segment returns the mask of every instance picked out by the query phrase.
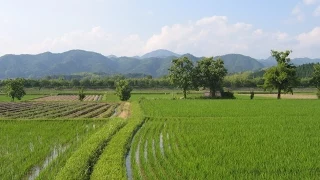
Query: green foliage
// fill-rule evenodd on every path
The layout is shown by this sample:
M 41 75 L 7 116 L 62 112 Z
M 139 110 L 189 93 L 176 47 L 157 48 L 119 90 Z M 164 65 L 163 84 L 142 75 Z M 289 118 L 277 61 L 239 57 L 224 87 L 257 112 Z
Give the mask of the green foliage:
M 82 87 L 79 91 L 78 96 L 80 101 L 83 101 L 86 96 L 84 92 L 84 88 Z
M 290 55 L 291 51 L 279 52 L 275 51 L 271 51 L 272 56 L 277 60 L 277 66 L 269 68 L 264 75 L 265 82 L 264 83 L 264 88 L 267 89 L 277 89 L 278 93 L 278 99 L 282 98 L 281 97 L 281 91 L 283 91 L 286 93 L 290 92 L 293 93 L 293 86 L 297 85 L 298 84 L 298 80 L 296 76 L 296 67 L 290 63 L 290 58 L 287 57 Z
M 93 169 L 93 167 L 97 161 L 103 150 L 107 145 L 107 144 L 115 133 L 116 133 L 126 124 L 124 120 L 117 119 L 113 119 L 103 127 L 97 132 L 91 136 L 88 140 L 84 142 L 82 146 L 69 158 L 64 167 L 59 173 L 56 178 L 58 180 L 62 180 L 67 179 L 72 180 L 72 179 L 76 180 L 81 179 L 89 179 Z
M 139 105 L 135 102 L 131 104 L 132 108 L 132 115 L 133 116 L 129 117 L 128 124 L 119 131 L 112 139 L 108 144 L 107 148 L 105 149 L 103 153 L 100 157 L 95 167 L 91 176 L 91 179 L 95 180 L 116 179 L 121 179 L 125 180 L 127 177 L 125 166 L 125 158 L 130 148 L 132 138 L 136 131 L 137 131 L 144 121 Z
M 182 89 L 185 100 L 187 96 L 187 91 L 191 89 L 193 85 L 194 73 L 194 66 L 191 60 L 187 57 L 183 57 L 176 59 L 172 60 L 172 64 L 170 68 L 168 69 L 169 71 L 169 77 L 171 81 L 171 83 L 178 87 Z
M 306 64 L 305 64 L 298 66 L 297 65 L 296 71 L 297 77 L 302 78 L 308 78 L 312 77 L 312 76 L 314 69 L 314 65 L 316 64 L 310 63 Z
M 24 95 L 26 95 L 26 92 L 24 90 L 24 79 L 18 78 L 16 79 L 10 79 L 6 80 L 5 85 L 5 90 L 6 94 L 10 97 L 13 102 L 16 97 L 19 100 L 21 100 Z
M 121 101 L 126 101 L 130 99 L 131 95 L 131 91 L 133 90 L 131 86 L 130 86 L 128 81 L 126 80 L 121 80 L 116 83 L 116 93 L 118 97 L 119 97 Z
M 312 75 L 311 83 L 318 89 L 319 92 L 320 90 L 320 64 L 318 63 L 319 64 L 315 64 L 314 67 L 314 71 Z
M 220 59 L 214 60 L 212 56 L 211 58 L 204 58 L 201 60 L 197 62 L 197 65 L 195 69 L 196 79 L 195 81 L 199 87 L 200 86 L 210 89 L 210 93 L 211 97 L 214 97 L 217 90 L 223 91 L 222 88 L 223 80 L 227 73 L 227 69 L 224 66 L 224 62 Z

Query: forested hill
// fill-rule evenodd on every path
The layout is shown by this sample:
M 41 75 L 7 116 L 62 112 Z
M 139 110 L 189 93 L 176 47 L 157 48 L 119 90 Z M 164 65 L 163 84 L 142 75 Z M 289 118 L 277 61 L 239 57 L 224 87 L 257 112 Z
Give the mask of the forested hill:
M 297 77 L 302 78 L 311 78 L 314 70 L 314 65 L 316 64 L 312 63 L 307 63 L 309 64 L 304 64 L 299 66 L 295 66 L 297 67 L 296 70 Z M 257 71 L 253 73 L 252 72 L 252 77 L 263 77 L 263 76 L 265 72 L 265 70 L 259 70 L 261 71 Z
M 80 50 L 73 50 L 62 53 L 52 53 L 48 52 L 35 55 L 29 55 L 25 54 L 19 55 L 5 55 L 0 58 L 0 79 L 20 77 L 29 78 L 39 78 L 50 75 L 70 75 L 85 72 L 91 73 L 118 74 L 133 74 L 137 73 L 141 74 L 150 75 L 154 77 L 159 77 L 167 74 L 173 58 L 177 58 L 183 56 L 190 58 L 193 62 L 197 62 L 202 57 L 197 57 L 191 54 L 180 55 L 167 50 L 157 50 L 146 54 L 140 57 L 139 56 L 131 57 L 118 57 L 113 55 L 107 56 L 98 53 Z M 266 63 L 263 61 L 260 62 L 253 58 L 239 54 L 226 54 L 228 55 L 218 56 L 225 62 L 225 66 L 228 70 L 228 73 L 234 73 L 248 71 L 256 71 L 265 67 L 262 63 Z M 304 59 L 294 59 L 293 61 L 309 63 Z M 268 61 L 269 65 L 268 66 L 276 61 L 269 57 Z

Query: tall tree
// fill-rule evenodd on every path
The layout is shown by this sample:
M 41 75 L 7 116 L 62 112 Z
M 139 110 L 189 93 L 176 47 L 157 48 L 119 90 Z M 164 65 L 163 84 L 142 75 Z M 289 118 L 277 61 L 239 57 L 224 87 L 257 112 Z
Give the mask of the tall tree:
M 197 76 L 196 81 L 199 87 L 200 86 L 211 89 L 210 90 L 210 96 L 214 98 L 216 90 L 221 90 L 222 92 L 222 88 L 223 80 L 227 73 L 227 69 L 224 67 L 224 63 L 220 58 L 216 60 L 212 59 L 214 58 L 212 57 L 208 58 L 204 58 L 199 61 L 198 62 L 196 68 L 196 74 Z
M 291 63 L 289 62 L 291 61 L 289 57 L 288 57 L 292 51 L 290 51 L 280 52 L 271 50 L 271 55 L 275 58 L 277 62 L 277 66 L 272 67 L 268 69 L 264 75 L 264 88 L 267 89 L 276 89 L 277 91 L 277 99 L 281 99 L 281 91 L 284 91 L 284 93 L 288 93 L 289 92 L 293 93 L 293 89 L 292 88 L 298 83 L 298 79 L 296 76 L 296 67 Z
M 26 96 L 26 92 L 24 90 L 24 79 L 19 78 L 17 79 L 12 79 L 6 80 L 5 85 L 5 91 L 7 95 L 11 98 L 11 102 L 12 100 L 13 102 L 16 97 L 20 101 L 25 94 Z
M 193 84 L 194 72 L 194 66 L 191 60 L 187 57 L 180 57 L 182 58 L 174 59 L 172 60 L 172 64 L 170 68 L 168 69 L 169 71 L 169 76 L 171 83 L 178 87 L 182 89 L 185 100 L 187 96 L 187 91 L 191 89 Z
M 319 63 L 314 65 L 314 69 L 311 81 L 312 84 L 315 85 L 315 86 L 318 90 L 320 93 L 320 65 Z

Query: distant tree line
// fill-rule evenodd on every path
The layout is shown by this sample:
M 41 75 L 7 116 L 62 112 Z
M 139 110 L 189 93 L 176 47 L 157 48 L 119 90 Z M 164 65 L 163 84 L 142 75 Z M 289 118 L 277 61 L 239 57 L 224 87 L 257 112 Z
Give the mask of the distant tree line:
M 40 90 L 43 88 L 53 88 L 57 89 L 72 88 L 77 88 L 82 87 L 95 89 L 96 88 L 105 88 L 116 89 L 116 82 L 126 79 L 131 87 L 135 89 L 156 88 L 165 88 L 169 89 L 178 87 L 173 82 L 172 76 L 170 80 L 170 75 L 158 78 L 154 78 L 149 75 L 140 74 L 114 75 L 112 76 L 100 73 L 89 73 L 85 74 L 77 75 L 52 76 L 48 76 L 41 79 L 23 79 L 23 86 L 26 88 L 37 88 Z M 233 89 L 240 88 L 255 88 L 259 87 L 262 88 L 265 83 L 265 79 L 264 76 L 267 70 L 262 70 L 255 72 L 245 72 L 225 75 L 222 82 L 218 79 L 207 79 L 209 81 L 219 82 L 219 86 L 218 89 L 224 87 Z M 197 73 L 184 77 L 190 81 L 184 82 L 192 86 L 205 87 L 210 88 L 204 81 L 207 74 L 210 72 L 208 68 L 206 73 L 205 71 L 207 66 L 209 66 L 213 59 L 206 58 L 206 61 L 200 61 L 201 63 L 189 65 L 196 69 Z M 314 71 L 315 64 L 307 64 L 296 67 L 296 73 L 297 81 L 294 87 L 300 87 L 304 88 L 309 87 L 316 87 L 312 80 Z M 5 88 L 5 84 L 11 80 L 7 79 L 5 80 L 0 80 L 0 87 L 3 91 Z M 216 65 L 212 64 L 212 66 L 221 66 L 222 61 L 214 60 Z M 188 61 L 187 56 L 183 59 Z M 182 72 L 176 73 L 181 75 Z M 224 70 L 220 72 L 224 74 Z M 174 60 L 174 61 L 178 62 L 178 60 Z M 195 84 L 197 81 L 198 85 Z

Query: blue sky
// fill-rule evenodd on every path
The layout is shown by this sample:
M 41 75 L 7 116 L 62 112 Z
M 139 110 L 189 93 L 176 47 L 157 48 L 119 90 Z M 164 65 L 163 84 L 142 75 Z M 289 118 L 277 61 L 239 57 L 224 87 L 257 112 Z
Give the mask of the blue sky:
M 190 53 L 200 56 L 213 56 L 231 53 L 239 53 L 251 56 L 255 58 L 268 58 L 271 49 L 282 50 L 289 49 L 293 50 L 292 57 L 305 57 L 320 58 L 320 0 L 242 0 L 234 1 L 200 0 L 195 1 L 169 0 L 154 1 L 140 0 L 27 0 L 0 0 L 0 55 L 28 53 L 33 54 L 49 51 L 54 52 L 61 52 L 73 49 L 81 49 L 99 52 L 105 55 L 114 54 L 120 56 L 128 56 L 141 55 L 147 52 L 158 49 L 167 49 L 179 53 Z

